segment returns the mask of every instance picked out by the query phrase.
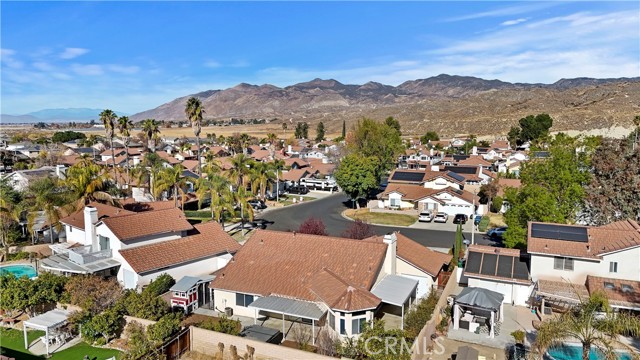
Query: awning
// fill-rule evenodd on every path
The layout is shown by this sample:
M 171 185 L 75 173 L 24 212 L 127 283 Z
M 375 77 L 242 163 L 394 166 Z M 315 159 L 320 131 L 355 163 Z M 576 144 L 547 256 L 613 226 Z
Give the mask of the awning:
M 65 324 L 71 312 L 67 310 L 55 309 L 42 314 L 29 319 L 24 322 L 24 326 L 41 330 L 53 329 L 61 326 Z
M 266 296 L 255 300 L 247 307 L 270 312 L 281 313 L 285 315 L 299 317 L 314 320 L 318 320 L 326 313 L 319 306 L 312 302 L 298 300 L 275 296 Z
M 462 290 L 455 298 L 455 303 L 492 310 L 499 310 L 504 299 L 504 295 L 500 293 L 483 288 L 467 287 Z
M 566 302 L 579 303 L 581 298 L 588 298 L 589 294 L 586 286 L 578 284 L 570 284 L 566 282 L 546 280 L 539 280 L 537 284 L 537 290 L 536 294 L 547 298 Z
M 83 274 L 91 274 L 103 270 L 119 266 L 121 265 L 119 261 L 113 258 L 107 258 L 82 265 L 70 261 L 67 254 L 59 254 L 50 256 L 40 261 L 40 266 L 47 270 Z
M 414 294 L 418 284 L 418 281 L 407 277 L 396 275 L 388 275 L 375 285 L 371 292 L 378 297 L 385 303 L 397 306 L 403 306 L 412 294 Z

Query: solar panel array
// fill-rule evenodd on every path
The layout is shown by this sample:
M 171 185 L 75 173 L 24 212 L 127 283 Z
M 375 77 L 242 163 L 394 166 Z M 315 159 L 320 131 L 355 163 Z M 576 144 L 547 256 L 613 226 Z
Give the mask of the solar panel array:
M 397 171 L 395 172 L 394 172 L 391 178 L 392 181 L 396 181 L 417 182 L 422 182 L 424 177 L 425 173 L 421 172 L 413 172 Z
M 448 176 L 458 181 L 462 182 L 466 179 L 464 177 L 454 172 L 450 171 L 449 171 L 445 174 Z
M 475 174 L 479 171 L 477 167 L 459 166 L 445 166 L 445 171 L 451 171 L 460 174 Z
M 531 225 L 531 236 L 537 238 L 582 242 L 588 242 L 588 233 L 586 227 L 579 227 L 562 225 L 552 224 L 543 224 L 535 223 Z
M 497 253 L 496 254 L 476 252 L 470 251 L 465 266 L 465 272 L 472 274 L 477 274 L 510 279 L 529 280 L 529 266 L 527 260 L 519 256 L 514 256 Z

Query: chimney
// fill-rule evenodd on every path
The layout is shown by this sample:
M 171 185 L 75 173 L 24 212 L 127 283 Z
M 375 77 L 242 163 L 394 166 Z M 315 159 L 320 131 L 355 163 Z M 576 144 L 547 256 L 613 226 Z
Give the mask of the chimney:
M 62 180 L 64 180 L 66 177 L 66 167 L 63 165 L 56 165 L 55 169 L 55 173 L 58 178 Z
M 287 149 L 287 153 L 291 154 L 292 150 L 292 146 L 290 145 L 288 145 Z
M 434 155 L 434 150 L 432 147 L 429 152 L 430 153 L 430 157 L 433 157 Z
M 431 171 L 438 172 L 440 171 L 440 169 L 439 165 L 432 165 L 431 167 Z
M 384 262 L 383 269 L 385 273 L 392 275 L 396 275 L 396 264 L 397 242 L 397 238 L 395 233 L 391 233 L 384 236 L 382 241 L 387 245 L 387 249 Z
M 98 247 L 99 245 L 97 240 L 95 224 L 98 222 L 98 212 L 96 208 L 92 206 L 85 206 L 84 210 L 85 238 L 84 245 L 92 245 L 92 251 L 99 251 Z
M 473 146 L 472 149 L 472 155 L 477 155 L 477 146 Z

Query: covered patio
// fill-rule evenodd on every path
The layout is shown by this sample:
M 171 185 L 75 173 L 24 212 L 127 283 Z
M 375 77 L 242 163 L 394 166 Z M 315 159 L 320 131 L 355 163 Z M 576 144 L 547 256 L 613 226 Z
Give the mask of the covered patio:
M 372 293 L 382 300 L 383 303 L 398 307 L 401 309 L 401 317 L 400 328 L 403 329 L 404 325 L 404 317 L 405 309 L 410 306 L 415 300 L 418 281 L 407 277 L 396 275 L 386 275 L 379 283 L 375 285 L 371 292 Z
M 454 330 L 458 330 L 462 322 L 470 332 L 479 332 L 484 324 L 488 326 L 489 334 L 489 338 L 493 339 L 496 334 L 496 328 L 504 319 L 503 302 L 504 298 L 503 294 L 482 288 L 468 287 L 462 290 L 455 298 L 453 306 L 453 320 Z
M 65 310 L 55 309 L 42 314 L 41 314 L 23 322 L 23 331 L 24 335 L 25 349 L 28 350 L 29 346 L 27 338 L 27 328 L 35 329 L 45 331 L 45 336 L 40 338 L 39 341 L 42 341 L 45 345 L 46 353 L 47 357 L 50 353 L 50 346 L 53 342 L 60 347 L 65 344 L 70 335 L 63 331 L 58 330 L 68 323 L 67 321 L 71 311 Z
M 273 314 L 281 315 L 282 323 L 283 342 L 287 337 L 286 320 L 293 322 L 311 323 L 312 341 L 312 345 L 315 345 L 316 337 L 316 323 L 325 315 L 326 311 L 322 310 L 318 305 L 312 302 L 298 300 L 276 296 L 266 296 L 255 300 L 247 307 L 255 309 L 254 324 L 257 324 L 258 314 L 260 313 L 269 317 Z

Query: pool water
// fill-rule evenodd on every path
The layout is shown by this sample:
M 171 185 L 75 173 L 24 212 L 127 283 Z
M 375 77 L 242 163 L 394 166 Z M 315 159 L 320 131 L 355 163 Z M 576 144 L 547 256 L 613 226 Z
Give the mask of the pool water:
M 33 278 L 37 276 L 37 273 L 34 267 L 30 265 L 9 265 L 7 266 L 0 267 L 0 276 L 7 274 L 12 274 L 18 278 L 25 276 L 29 278 Z
M 565 346 L 557 347 L 553 348 L 548 351 L 544 359 L 567 360 L 582 360 L 582 346 L 575 346 L 563 345 Z M 598 350 L 591 348 L 589 360 L 602 360 L 606 357 Z M 618 356 L 618 360 L 631 360 L 631 355 L 627 353 L 620 352 Z

